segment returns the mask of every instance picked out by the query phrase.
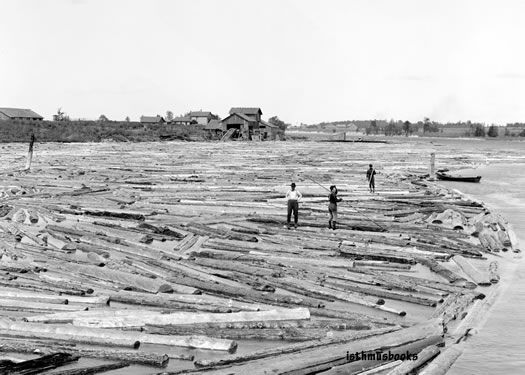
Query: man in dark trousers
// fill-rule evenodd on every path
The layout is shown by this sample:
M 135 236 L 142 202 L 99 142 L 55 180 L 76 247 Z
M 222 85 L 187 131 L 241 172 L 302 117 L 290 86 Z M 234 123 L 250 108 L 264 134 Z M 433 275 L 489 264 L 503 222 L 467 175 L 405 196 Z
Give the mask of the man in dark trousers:
M 291 183 L 291 189 L 286 193 L 287 203 L 287 227 L 289 230 L 290 226 L 291 217 L 292 211 L 294 214 L 294 228 L 297 228 L 298 218 L 298 203 L 302 196 L 300 192 L 295 189 L 296 185 L 295 183 Z
M 337 203 L 343 200 L 341 199 L 343 198 L 338 198 L 337 195 L 338 191 L 335 185 L 331 185 L 330 188 L 329 203 L 328 210 L 330 214 L 329 225 L 329 229 L 331 229 L 336 230 L 337 214 Z
M 368 182 L 369 182 L 369 191 L 372 193 L 376 192 L 375 191 L 375 177 L 374 177 L 376 173 L 375 169 L 374 169 L 372 164 L 369 164 L 369 169 L 368 169 L 366 174 Z

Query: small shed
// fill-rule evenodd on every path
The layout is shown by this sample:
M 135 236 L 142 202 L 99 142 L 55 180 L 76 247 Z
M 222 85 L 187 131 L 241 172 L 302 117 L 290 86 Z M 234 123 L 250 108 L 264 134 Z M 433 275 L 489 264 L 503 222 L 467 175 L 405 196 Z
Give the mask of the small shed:
M 276 140 L 278 137 L 278 133 L 280 132 L 280 128 L 276 125 L 267 122 L 263 120 L 262 119 L 259 123 L 260 132 L 262 141 L 263 140 Z
M 23 120 L 38 121 L 42 121 L 43 117 L 38 114 L 30 109 L 10 108 L 0 108 L 0 120 Z
M 174 119 L 169 123 L 173 124 L 178 125 L 188 125 L 192 124 L 192 119 L 188 116 L 179 116 L 179 117 L 172 118 Z

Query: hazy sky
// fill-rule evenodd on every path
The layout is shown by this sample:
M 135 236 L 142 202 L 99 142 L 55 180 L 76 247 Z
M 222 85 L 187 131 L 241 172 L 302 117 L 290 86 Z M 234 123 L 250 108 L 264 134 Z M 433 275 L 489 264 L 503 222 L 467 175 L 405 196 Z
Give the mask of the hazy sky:
M 525 120 L 525 1 L 367 0 L 260 0 L 0 0 L 2 15 L 0 23 L 0 107 L 31 108 L 49 119 L 59 106 L 73 118 L 97 118 L 101 114 L 120 121 L 129 115 L 135 121 L 141 115 L 164 115 L 168 109 L 178 115 L 191 110 L 209 110 L 224 117 L 232 106 L 261 106 L 265 118 L 275 115 L 292 124 L 349 119 L 396 119 L 418 121 L 426 117 L 441 121 L 467 120 L 502 123 Z

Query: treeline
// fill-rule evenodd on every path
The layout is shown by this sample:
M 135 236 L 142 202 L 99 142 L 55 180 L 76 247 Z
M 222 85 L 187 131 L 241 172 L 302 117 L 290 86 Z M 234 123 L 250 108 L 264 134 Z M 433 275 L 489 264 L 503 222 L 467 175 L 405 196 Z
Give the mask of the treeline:
M 33 133 L 39 142 L 99 142 L 103 141 L 134 142 L 143 142 L 165 140 L 205 140 L 205 131 L 202 125 L 185 126 L 162 124 L 144 124 L 137 122 L 97 121 L 34 121 L 8 120 L 0 122 L 0 142 L 27 142 Z
M 408 136 L 416 134 L 430 136 L 487 137 L 510 136 L 525 136 L 525 123 L 510 123 L 505 126 L 488 125 L 471 121 L 442 123 L 425 118 L 424 120 L 413 123 L 409 121 L 393 120 L 364 120 L 325 122 L 310 125 L 302 124 L 299 129 L 309 131 L 340 132 L 354 131 L 369 135 L 403 136 Z

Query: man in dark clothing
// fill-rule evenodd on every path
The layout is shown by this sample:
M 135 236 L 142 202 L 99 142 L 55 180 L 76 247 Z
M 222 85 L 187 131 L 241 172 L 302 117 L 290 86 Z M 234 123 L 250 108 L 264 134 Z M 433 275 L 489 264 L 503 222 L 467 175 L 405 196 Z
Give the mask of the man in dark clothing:
M 375 192 L 375 177 L 376 172 L 372 165 L 373 164 L 369 164 L 369 169 L 368 169 L 366 174 L 368 182 L 369 182 L 369 191 L 373 193 Z
M 337 203 L 342 201 L 342 198 L 338 198 L 337 195 L 338 191 L 335 185 L 331 185 L 330 188 L 329 203 L 328 210 L 330 214 L 329 225 L 329 229 L 331 229 L 336 230 L 337 214 Z
M 286 193 L 287 203 L 287 224 L 288 230 L 290 227 L 291 215 L 293 211 L 294 217 L 294 228 L 297 228 L 298 218 L 298 203 L 302 196 L 300 192 L 295 189 L 296 185 L 295 183 L 291 183 L 291 189 Z

